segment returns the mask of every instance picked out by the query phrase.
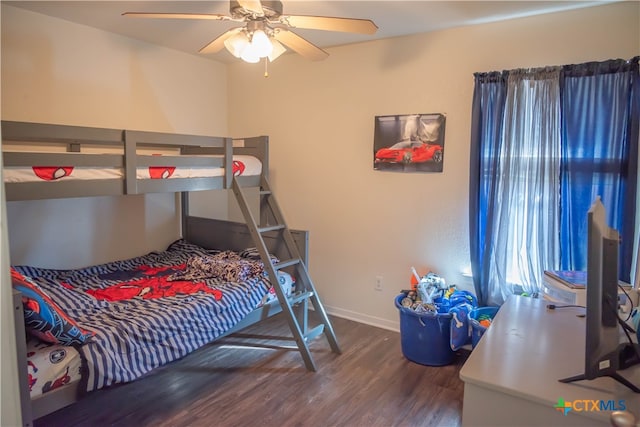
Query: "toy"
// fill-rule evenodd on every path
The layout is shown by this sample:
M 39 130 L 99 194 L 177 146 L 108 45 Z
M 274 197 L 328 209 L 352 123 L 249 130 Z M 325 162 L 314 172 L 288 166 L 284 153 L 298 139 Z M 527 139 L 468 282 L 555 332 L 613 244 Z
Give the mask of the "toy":
M 486 328 L 488 328 L 491 324 L 492 320 L 491 316 L 486 314 L 482 314 L 477 319 L 479 324 Z
M 412 274 L 411 283 L 412 290 L 416 291 L 418 295 L 418 299 L 424 303 L 429 304 L 433 304 L 434 299 L 442 294 L 447 288 L 444 279 L 432 272 L 430 272 L 426 275 L 422 277 L 419 276 L 415 268 L 411 267 Z

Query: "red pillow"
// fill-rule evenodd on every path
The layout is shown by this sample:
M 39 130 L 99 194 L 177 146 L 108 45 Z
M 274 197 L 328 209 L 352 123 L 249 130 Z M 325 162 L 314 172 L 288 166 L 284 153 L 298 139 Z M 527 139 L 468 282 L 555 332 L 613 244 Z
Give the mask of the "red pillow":
M 11 272 L 13 288 L 22 293 L 25 325 L 29 332 L 43 341 L 55 344 L 70 345 L 78 345 L 83 344 L 95 334 L 83 329 L 72 319 L 31 279 L 24 276 L 12 268 Z

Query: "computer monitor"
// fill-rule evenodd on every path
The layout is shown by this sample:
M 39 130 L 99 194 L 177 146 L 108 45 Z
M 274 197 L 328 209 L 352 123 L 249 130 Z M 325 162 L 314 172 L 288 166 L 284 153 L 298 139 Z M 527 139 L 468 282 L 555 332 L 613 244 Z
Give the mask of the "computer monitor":
M 608 376 L 625 385 L 635 392 L 640 394 L 640 389 L 618 373 L 618 371 L 636 363 L 638 359 L 638 346 L 630 343 L 620 345 L 621 327 L 627 327 L 618 317 L 618 256 L 619 236 L 617 231 L 607 226 L 605 209 L 599 196 L 589 209 L 587 216 L 587 259 L 585 367 L 583 374 L 559 380 L 565 383 L 582 380 L 592 380 L 599 377 Z

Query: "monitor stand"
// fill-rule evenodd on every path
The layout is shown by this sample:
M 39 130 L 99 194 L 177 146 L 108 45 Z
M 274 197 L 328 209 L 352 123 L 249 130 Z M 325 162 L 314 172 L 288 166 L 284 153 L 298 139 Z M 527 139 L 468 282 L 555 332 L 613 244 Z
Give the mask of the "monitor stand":
M 626 343 L 624 344 L 620 344 L 616 351 L 618 355 L 618 361 L 619 370 L 623 370 L 640 363 L 640 359 L 638 355 L 640 351 L 640 344 L 632 344 Z M 640 393 L 640 389 L 625 378 L 618 374 L 618 372 L 608 372 L 597 376 L 596 378 L 606 376 L 615 380 L 624 385 L 636 393 Z M 568 383 L 583 380 L 588 380 L 585 374 L 578 375 L 558 380 L 559 382 Z
M 619 362 L 619 369 L 623 370 L 630 367 L 640 363 L 640 344 L 632 344 L 627 343 L 623 344 L 620 344 L 618 348 Z

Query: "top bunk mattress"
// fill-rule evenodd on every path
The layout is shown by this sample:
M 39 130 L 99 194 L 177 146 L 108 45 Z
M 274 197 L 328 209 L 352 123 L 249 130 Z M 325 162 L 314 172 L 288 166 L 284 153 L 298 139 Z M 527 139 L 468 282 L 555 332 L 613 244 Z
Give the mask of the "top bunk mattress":
M 78 180 L 96 180 L 125 179 L 125 168 L 109 167 L 89 167 L 66 165 L 55 166 L 7 167 L 3 169 L 5 183 L 46 182 Z M 203 166 L 180 166 L 172 165 L 170 161 L 166 162 L 159 160 L 153 162 L 155 166 L 145 166 L 136 168 L 136 179 L 202 178 L 221 177 L 225 174 L 225 167 Z M 245 155 L 235 155 L 232 162 L 233 176 L 259 176 L 262 171 L 262 163 L 257 157 Z M 163 156 L 142 156 L 152 159 L 161 159 Z M 222 159 L 224 156 L 206 156 L 211 158 Z

